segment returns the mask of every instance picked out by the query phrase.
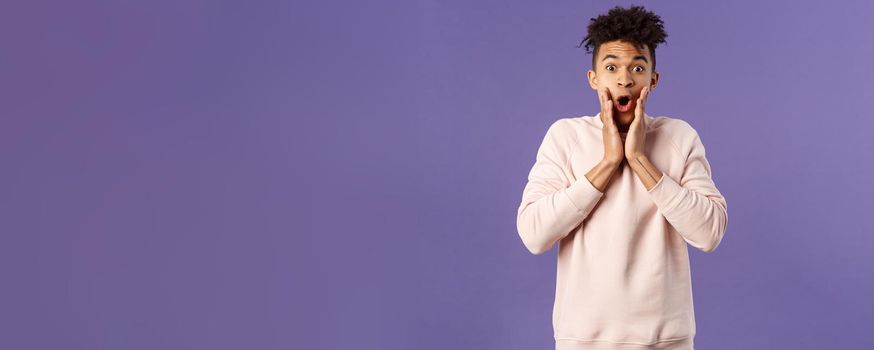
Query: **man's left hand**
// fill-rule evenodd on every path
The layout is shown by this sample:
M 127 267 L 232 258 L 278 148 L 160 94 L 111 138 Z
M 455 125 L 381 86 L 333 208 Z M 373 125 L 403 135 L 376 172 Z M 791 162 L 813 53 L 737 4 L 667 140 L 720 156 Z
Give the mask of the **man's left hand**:
M 629 127 L 624 146 L 626 159 L 631 160 L 636 159 L 641 156 L 645 156 L 644 147 L 645 149 L 646 135 L 646 120 L 644 110 L 647 99 L 649 93 L 650 87 L 646 86 L 641 90 L 641 94 L 637 101 L 634 114 L 635 116 Z

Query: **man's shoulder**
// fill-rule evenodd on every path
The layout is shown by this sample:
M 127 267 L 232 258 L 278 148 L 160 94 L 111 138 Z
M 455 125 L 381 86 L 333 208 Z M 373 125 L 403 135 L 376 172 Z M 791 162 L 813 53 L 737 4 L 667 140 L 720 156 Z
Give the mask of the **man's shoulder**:
M 647 115 L 647 128 L 648 132 L 659 130 L 659 131 L 678 136 L 694 137 L 698 133 L 690 123 L 683 119 L 664 115 Z M 580 116 L 563 117 L 553 121 L 549 128 L 558 133 L 575 134 L 579 131 L 586 128 L 591 128 L 600 129 L 601 123 L 598 116 L 586 115 L 578 115 Z
M 661 129 L 670 134 L 682 137 L 694 137 L 697 133 L 694 127 L 687 121 L 678 117 L 662 116 L 655 116 L 653 119 L 653 125 L 652 130 Z
M 551 123 L 547 132 L 546 139 L 550 140 L 550 144 L 566 149 L 585 147 L 594 142 L 600 142 L 601 122 L 598 115 L 577 115 L 557 118 Z M 647 134 L 662 140 L 666 140 L 681 153 L 686 154 L 696 143 L 699 136 L 695 128 L 687 121 L 682 118 L 664 115 L 647 115 Z
M 577 129 L 589 127 L 597 127 L 595 120 L 596 116 L 584 115 L 579 115 L 575 116 L 572 116 L 560 118 L 552 124 L 569 129 Z
M 576 139 L 580 132 L 588 128 L 597 128 L 597 125 L 594 120 L 595 116 L 583 115 L 576 116 L 571 116 L 561 117 L 553 121 L 549 127 L 550 131 L 561 137 L 571 139 Z
M 575 141 L 579 122 L 578 117 L 561 117 L 551 122 L 548 128 L 547 135 L 557 139 L 574 142 Z
M 681 118 L 668 116 L 658 116 L 654 118 L 652 129 L 650 131 L 659 135 L 659 138 L 668 140 L 675 148 L 681 154 L 685 155 L 689 153 L 695 142 L 698 137 L 698 133 L 691 123 Z

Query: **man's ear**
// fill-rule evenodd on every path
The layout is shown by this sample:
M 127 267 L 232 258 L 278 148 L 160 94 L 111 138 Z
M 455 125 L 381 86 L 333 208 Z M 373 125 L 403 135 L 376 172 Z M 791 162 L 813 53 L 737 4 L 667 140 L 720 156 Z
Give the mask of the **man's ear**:
M 594 71 L 590 69 L 590 70 L 587 71 L 587 76 L 590 87 L 594 90 L 598 90 L 597 75 Z
M 655 71 L 654 71 L 652 75 L 651 84 L 652 88 L 655 88 L 656 84 L 657 85 L 659 78 L 659 73 Z

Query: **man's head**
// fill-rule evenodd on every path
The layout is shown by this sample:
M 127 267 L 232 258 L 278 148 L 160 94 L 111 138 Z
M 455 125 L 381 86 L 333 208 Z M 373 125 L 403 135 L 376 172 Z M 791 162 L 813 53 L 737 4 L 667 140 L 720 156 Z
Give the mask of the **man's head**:
M 619 98 L 623 96 L 631 97 L 631 105 L 639 97 L 644 86 L 650 86 L 650 90 L 657 84 L 659 76 L 655 69 L 655 50 L 659 43 L 664 43 L 667 35 L 663 27 L 663 22 L 659 16 L 646 10 L 641 6 L 632 6 L 626 9 L 616 6 L 603 15 L 591 19 L 588 28 L 588 34 L 581 45 L 585 44 L 588 54 L 593 47 L 592 69 L 588 71 L 588 80 L 591 87 L 595 90 L 606 87 L 614 100 L 614 114 L 624 121 L 633 120 L 634 106 L 625 112 L 619 111 Z

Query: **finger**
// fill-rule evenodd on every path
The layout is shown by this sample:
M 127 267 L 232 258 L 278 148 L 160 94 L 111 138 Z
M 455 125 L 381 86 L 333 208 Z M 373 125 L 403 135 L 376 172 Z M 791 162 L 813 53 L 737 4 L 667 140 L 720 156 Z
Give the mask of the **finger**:
M 611 114 L 612 108 L 612 101 L 608 100 L 605 102 L 603 115 L 604 121 L 603 119 L 604 124 L 609 124 L 612 120 L 612 112 Z
M 646 87 L 646 97 L 643 98 L 643 104 L 646 104 L 646 100 L 647 102 L 649 99 L 649 92 L 652 91 L 652 85 L 650 85 Z
M 612 119 L 612 101 L 608 98 L 608 91 L 605 86 L 604 88 L 599 88 L 600 94 L 601 103 L 602 111 L 602 115 L 603 119 Z
M 608 102 L 606 101 L 610 101 L 610 91 L 605 87 L 603 88 L 601 88 L 601 104 L 602 106 Z
M 647 102 L 651 87 L 649 86 L 644 87 L 644 88 L 640 98 L 639 104 L 638 104 L 641 108 L 645 107 L 646 102 Z
M 601 88 L 600 87 L 598 91 L 599 97 L 599 102 L 602 108 L 603 108 L 607 100 L 605 91 Z
M 597 89 L 597 93 L 599 104 L 603 111 L 604 103 L 604 95 L 602 90 L 600 87 Z
M 597 92 L 598 96 L 599 104 L 601 110 L 600 111 L 600 117 L 603 123 L 606 112 L 606 108 L 604 94 L 601 88 L 598 88 Z
M 644 87 L 641 92 L 641 95 L 637 100 L 635 111 L 635 116 L 636 118 L 639 114 L 642 117 L 649 91 L 649 87 Z

